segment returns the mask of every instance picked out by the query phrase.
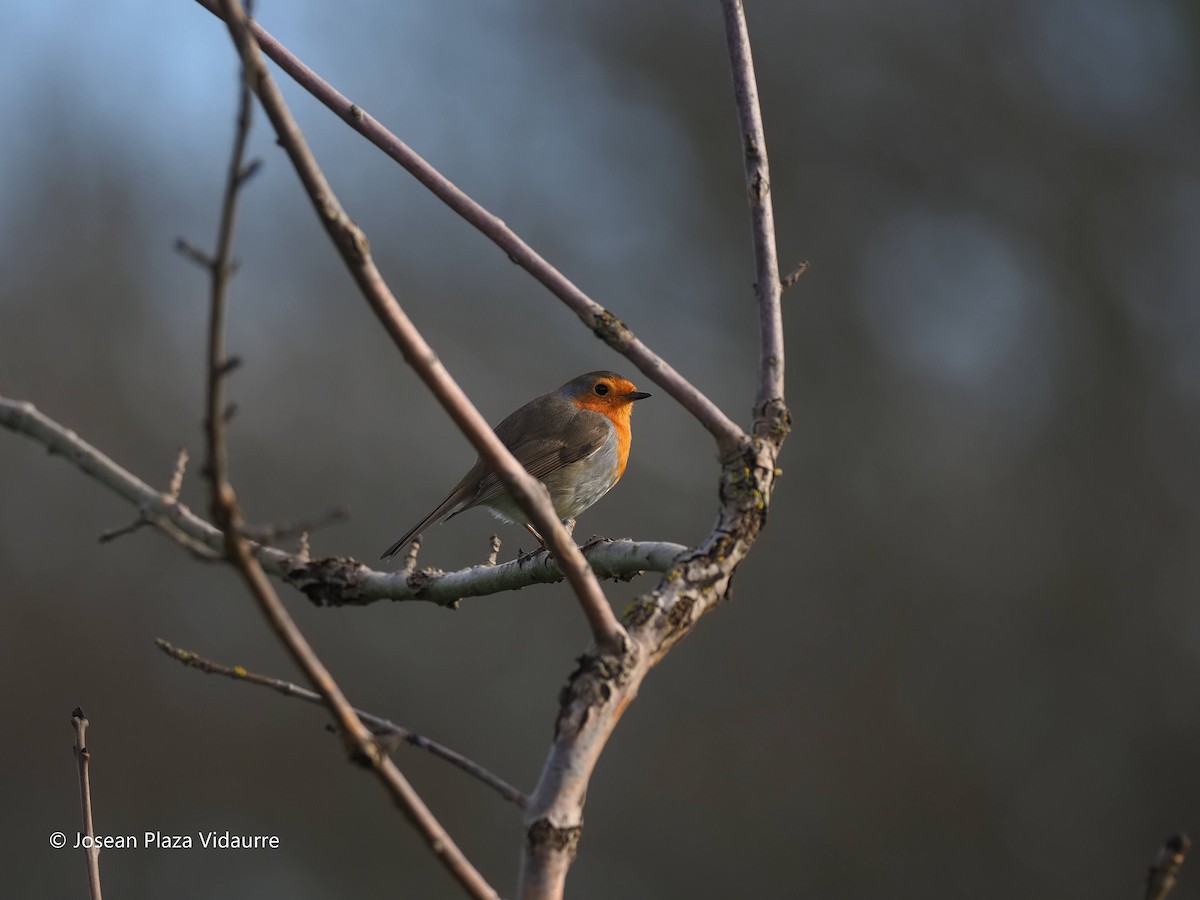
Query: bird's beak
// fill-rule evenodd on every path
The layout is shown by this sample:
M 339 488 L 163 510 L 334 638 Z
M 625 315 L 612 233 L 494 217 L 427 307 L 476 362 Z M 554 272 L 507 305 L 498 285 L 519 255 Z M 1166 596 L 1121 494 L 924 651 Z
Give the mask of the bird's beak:
M 625 395 L 626 399 L 631 401 L 635 401 L 648 398 L 652 396 L 650 393 L 641 391 L 634 391 Z

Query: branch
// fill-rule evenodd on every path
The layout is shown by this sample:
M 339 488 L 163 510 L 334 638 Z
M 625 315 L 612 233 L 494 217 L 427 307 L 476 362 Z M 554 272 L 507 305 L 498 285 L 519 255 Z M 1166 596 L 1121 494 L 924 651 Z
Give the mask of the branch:
M 521 791 L 476 763 L 453 750 L 388 720 L 356 708 L 354 713 L 377 736 L 385 735 L 426 751 L 448 762 L 492 788 L 505 799 L 521 807 L 526 805 L 526 797 Z M 319 694 L 288 681 L 251 672 L 240 666 L 229 667 L 190 651 L 179 648 L 160 637 L 154 641 L 158 648 L 184 665 L 206 673 L 219 675 L 241 682 L 272 689 L 288 697 L 297 698 L 316 705 L 325 706 L 324 701 Z
M 231 561 L 258 602 L 264 614 L 294 660 L 305 673 L 335 717 L 354 761 L 371 768 L 438 859 L 471 896 L 491 900 L 498 897 L 497 893 L 466 857 L 360 719 L 329 671 L 323 665 L 268 582 L 262 569 L 250 553 L 248 542 L 234 531 L 228 531 Z
M 108 530 L 102 533 L 99 538 L 99 543 L 107 543 L 134 532 L 145 526 L 152 524 L 151 517 L 143 507 L 139 512 L 138 518 L 126 526 Z M 171 476 L 168 490 L 171 497 L 177 500 L 181 493 L 183 480 L 189 456 L 185 447 L 181 447 L 178 453 L 176 463 Z
M 321 606 L 362 605 L 385 600 L 399 602 L 422 601 L 453 608 L 459 599 L 560 581 L 564 575 L 553 558 L 543 553 L 495 566 L 478 566 L 452 572 L 387 572 L 374 570 L 351 558 L 338 557 L 315 560 L 252 542 L 251 548 L 268 573 L 299 589 Z M 38 411 L 31 403 L 0 398 L 0 426 L 33 439 L 54 455 L 59 455 L 141 511 L 149 523 L 205 560 L 217 559 L 224 546 L 224 533 L 168 493 L 159 492 L 68 429 Z M 687 548 L 667 542 L 594 541 L 581 549 L 598 577 L 627 580 L 644 571 L 666 572 Z
M 81 708 L 77 707 L 72 711 L 72 722 L 76 735 L 76 739 L 73 749 L 77 762 L 79 772 L 82 816 L 82 822 L 85 834 L 91 838 L 95 838 L 92 803 L 90 791 L 90 754 L 86 742 L 86 733 L 89 722 Z M 102 900 L 102 896 L 98 862 L 99 848 L 93 841 L 90 847 L 84 848 L 89 882 L 90 896 L 93 900 Z
M 494 594 L 536 584 L 557 583 L 565 578 L 556 558 L 544 552 L 539 552 L 530 557 L 523 557 L 493 566 L 475 566 L 451 572 L 441 572 L 430 569 L 389 573 L 373 571 L 353 560 L 338 558 L 327 558 L 307 563 L 298 562 L 283 575 L 286 581 L 305 593 L 315 603 L 322 606 L 365 605 L 381 600 L 406 601 L 418 600 L 456 609 L 462 598 Z M 666 572 L 689 549 L 676 543 L 597 539 L 580 549 L 596 577 L 627 581 L 647 571 Z
M 721 460 L 731 457 L 745 440 L 745 432 L 712 401 L 634 335 L 624 323 L 582 291 L 495 216 L 461 190 L 379 122 L 317 75 L 258 24 L 251 22 L 251 30 L 261 49 L 304 89 L 409 172 L 432 193 L 504 251 L 512 261 L 523 268 L 562 301 L 599 337 L 627 359 L 685 408 L 714 436 Z M 197 0 L 206 10 L 224 19 L 216 0 Z
M 576 595 L 597 645 L 610 650 L 623 647 L 627 639 L 590 567 L 559 521 L 544 485 L 526 472 L 488 425 L 401 308 L 372 260 L 366 235 L 349 218 L 325 178 L 268 71 L 249 30 L 234 24 L 229 27 L 239 50 L 251 84 L 305 188 L 320 219 L 369 304 L 406 359 L 429 388 L 548 543 Z M 240 1 L 222 0 L 227 22 L 244 22 Z
M 776 247 L 770 180 L 765 138 L 746 20 L 741 0 L 721 0 L 743 145 L 746 178 L 751 215 L 756 274 L 755 290 L 759 307 L 760 341 L 759 381 L 755 409 L 759 434 L 788 425 L 788 417 L 784 401 L 784 344 L 781 299 L 782 289 Z
M 173 470 L 168 489 L 169 494 L 173 499 L 178 499 L 181 493 L 187 464 L 189 461 L 189 455 L 186 447 L 180 447 L 178 452 L 175 466 Z
M 224 380 L 234 367 L 224 350 L 224 324 L 232 266 L 232 245 L 238 197 L 243 184 L 244 156 L 250 128 L 252 111 L 251 96 L 245 72 L 242 72 L 233 150 L 230 156 L 220 214 L 216 251 L 208 267 L 211 287 L 207 356 L 207 379 L 205 429 L 207 437 L 207 459 L 204 471 L 211 483 L 210 506 L 214 520 L 226 531 L 225 550 L 231 561 L 235 558 L 234 545 L 238 540 L 230 527 L 232 520 L 238 518 L 233 490 L 229 483 L 227 449 L 225 436 L 226 420 L 223 392 Z
M 740 0 L 722 0 L 738 109 L 743 133 L 755 249 L 760 327 L 760 366 L 755 429 L 758 440 L 741 448 L 741 458 L 724 459 L 721 487 L 722 505 L 717 524 L 703 546 L 681 558 L 653 592 L 638 599 L 626 615 L 633 652 L 623 655 L 585 654 L 561 696 L 555 738 L 526 812 L 526 845 L 522 861 L 520 896 L 525 900 L 561 899 L 582 829 L 582 813 L 591 773 L 613 729 L 651 668 L 721 600 L 727 597 L 733 572 L 754 543 L 764 523 L 777 471 L 775 463 L 788 429 L 788 413 L 784 404 L 783 339 L 780 299 L 782 289 L 776 256 L 765 143 L 745 20 Z
M 242 529 L 242 535 L 259 544 L 267 544 L 286 538 L 306 536 L 331 525 L 342 523 L 349 519 L 349 510 L 341 505 L 333 508 L 318 516 L 294 522 L 274 523 L 263 526 L 247 526 Z
M 376 740 L 371 732 L 360 720 L 355 710 L 305 638 L 270 585 L 261 567 L 250 553 L 248 542 L 234 531 L 228 531 L 231 561 L 239 571 L 270 623 L 296 663 L 301 667 L 335 717 L 354 760 L 374 771 L 403 812 L 446 868 L 471 896 L 488 900 L 499 896 L 470 862 Z
M 238 132 L 228 178 L 217 254 L 212 272 L 213 296 L 208 347 L 208 413 L 206 423 L 213 517 L 223 531 L 226 557 L 243 579 L 269 623 L 294 660 L 316 688 L 340 725 L 353 760 L 371 768 L 444 866 L 473 897 L 494 899 L 496 892 L 467 859 L 362 722 L 329 671 L 323 665 L 287 611 L 252 552 L 250 543 L 240 532 L 242 517 L 235 493 L 228 480 L 224 428 L 225 415 L 220 400 L 222 379 L 228 370 L 222 347 L 224 292 L 228 274 L 228 256 L 233 217 L 232 208 L 243 177 L 241 155 L 249 122 L 249 87 L 258 85 L 261 73 L 250 63 L 249 34 L 244 12 L 239 0 L 223 0 L 232 35 L 243 51 L 243 81 Z
M 810 267 L 809 261 L 805 260 L 799 263 L 789 274 L 781 278 L 781 291 L 786 291 L 796 284 L 799 280 L 807 271 Z
M 1155 861 L 1148 870 L 1146 882 L 1145 900 L 1163 900 L 1175 886 L 1179 870 L 1190 848 L 1190 838 L 1184 833 L 1179 833 L 1167 839 L 1158 850 Z

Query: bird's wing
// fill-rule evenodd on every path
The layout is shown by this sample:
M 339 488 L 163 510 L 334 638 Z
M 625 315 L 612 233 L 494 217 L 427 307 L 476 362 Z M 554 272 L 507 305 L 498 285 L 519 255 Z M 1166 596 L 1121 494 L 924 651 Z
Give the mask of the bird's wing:
M 497 425 L 496 433 L 528 472 L 536 478 L 541 479 L 566 466 L 592 455 L 603 447 L 610 438 L 613 427 L 605 415 L 588 410 L 573 409 L 565 413 L 557 410 L 549 415 L 560 421 L 550 422 L 545 430 L 557 436 L 552 438 L 541 437 L 523 440 L 513 432 L 509 418 Z M 474 504 L 485 503 L 504 492 L 504 487 L 490 470 L 484 478 L 474 499 Z M 565 433 L 571 434 L 569 445 L 560 435 Z

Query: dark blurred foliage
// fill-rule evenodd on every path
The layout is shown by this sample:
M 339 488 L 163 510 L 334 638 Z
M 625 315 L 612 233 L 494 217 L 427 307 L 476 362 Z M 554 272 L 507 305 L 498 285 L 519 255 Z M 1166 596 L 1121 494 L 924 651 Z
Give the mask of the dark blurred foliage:
M 1198 829 L 1200 725 L 1190 691 L 1200 678 L 1197 454 L 1200 449 L 1200 183 L 1196 5 L 1148 0 L 919 0 L 749 3 L 784 265 L 814 262 L 786 299 L 789 401 L 795 418 L 767 531 L 736 579 L 734 602 L 705 621 L 650 679 L 613 738 L 590 789 L 585 836 L 569 886 L 572 897 L 1133 897 L 1155 847 L 1170 831 Z M 279 852 L 107 851 L 101 857 L 106 890 L 123 898 L 455 896 L 455 890 L 372 780 L 350 766 L 317 709 L 183 669 L 153 649 L 154 636 L 268 673 L 296 676 L 236 579 L 147 531 L 101 547 L 95 538 L 135 513 L 96 484 L 20 437 L 0 433 L 0 669 L 7 685 L 0 753 L 0 832 L 6 896 L 80 896 L 84 862 L 46 842 L 79 821 L 69 711 L 80 703 L 90 716 L 97 825 L 105 833 L 224 831 L 278 833 Z M 736 129 L 717 3 L 438 3 L 261 3 L 265 26 L 515 228 L 744 423 L 754 392 L 753 277 Z M 30 3 L 0 12 L 0 379 L 0 394 L 31 400 L 145 479 L 164 486 L 179 444 L 199 458 L 205 277 L 171 252 L 175 236 L 211 243 L 232 125 L 236 71 L 222 28 L 196 5 Z M 252 520 L 289 520 L 348 503 L 352 522 L 316 536 L 314 552 L 372 558 L 452 484 L 473 456 L 376 326 L 313 217 L 262 121 L 252 143 L 266 164 L 243 202 L 229 344 L 246 362 L 234 377 L 233 476 Z M 469 601 L 456 614 L 416 604 L 322 611 L 289 592 L 292 611 L 353 700 L 454 746 L 523 786 L 532 786 L 550 739 L 558 688 L 587 642 L 583 622 L 563 586 Z M 285 86 L 302 125 L 406 308 L 491 420 L 581 371 L 608 366 L 640 379 L 502 255 L 299 90 Z M 622 486 L 582 519 L 579 532 L 696 542 L 714 518 L 717 469 L 706 435 L 661 393 L 638 409 L 633 460 Z M 511 892 L 521 839 L 519 813 L 445 765 L 404 749 L 398 761 L 486 875 Z M 423 561 L 449 568 L 481 560 L 493 522 L 476 513 L 428 534 Z M 206 506 L 195 463 L 183 495 L 198 510 Z M 613 589 L 618 607 L 654 581 Z M 1200 896 L 1186 865 L 1177 897 Z M 505 528 L 506 551 L 529 541 Z

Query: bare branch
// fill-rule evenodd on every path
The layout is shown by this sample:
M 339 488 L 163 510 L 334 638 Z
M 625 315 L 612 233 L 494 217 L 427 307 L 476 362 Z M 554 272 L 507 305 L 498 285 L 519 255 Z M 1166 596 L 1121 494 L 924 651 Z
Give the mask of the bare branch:
M 352 759 L 371 768 L 444 866 L 472 896 L 491 899 L 498 896 L 480 873 L 475 869 L 361 721 L 329 671 L 325 668 L 273 589 L 248 540 L 240 534 L 243 523 L 237 499 L 228 478 L 221 385 L 224 375 L 223 320 L 234 205 L 243 177 L 242 155 L 249 125 L 250 86 L 258 87 L 262 75 L 261 66 L 256 66 L 245 13 L 239 0 L 223 0 L 229 28 L 243 59 L 243 81 L 237 137 L 228 176 L 216 258 L 212 271 L 212 304 L 208 350 L 208 412 L 205 423 L 208 439 L 208 474 L 212 482 L 211 503 L 214 519 L 224 533 L 225 555 L 240 575 L 284 646 L 315 687 L 339 723 Z
M 361 720 L 329 671 L 321 662 L 270 585 L 261 567 L 251 554 L 248 543 L 233 528 L 227 532 L 231 561 L 255 597 L 269 622 L 297 664 L 316 687 L 324 703 L 332 711 L 354 761 L 372 769 L 438 859 L 471 896 L 491 900 L 499 895 L 470 862 Z
M 149 510 L 144 510 L 142 516 L 146 523 L 153 526 L 200 561 L 205 562 L 219 561 L 224 559 L 223 554 L 189 535 L 175 524 L 157 513 Z
M 1177 883 L 1178 874 L 1189 850 L 1191 842 L 1189 836 L 1182 832 L 1168 838 L 1159 848 L 1154 862 L 1147 872 L 1145 900 L 1164 900 Z
M 652 668 L 708 613 L 727 597 L 731 576 L 755 541 L 766 517 L 761 497 L 770 484 L 777 447 L 765 439 L 743 466 L 728 466 L 722 490 L 723 506 L 716 526 L 703 546 L 678 557 L 665 577 L 653 591 L 634 600 L 624 618 L 637 651 L 626 655 L 584 654 L 562 693 L 554 740 L 526 810 L 526 842 L 522 863 L 520 897 L 525 898 L 560 898 L 582 829 L 584 805 L 591 774 L 616 724 Z
M 733 572 L 749 550 L 763 525 L 777 471 L 775 462 L 789 426 L 783 395 L 783 340 L 780 298 L 782 289 L 776 257 L 765 144 L 744 14 L 740 0 L 722 0 L 739 114 L 743 134 L 755 250 L 760 326 L 760 368 L 755 430 L 759 440 L 741 449 L 741 458 L 725 458 L 722 474 L 720 512 L 717 524 L 703 546 L 679 559 L 655 590 L 636 601 L 625 615 L 634 652 L 623 655 L 586 654 L 562 694 L 554 741 L 526 811 L 526 844 L 522 860 L 520 895 L 524 900 L 556 900 L 561 897 L 582 829 L 582 812 L 591 773 L 614 727 L 651 668 L 727 594 Z
M 328 558 L 298 564 L 283 575 L 286 581 L 301 590 L 314 602 L 322 606 L 365 605 L 381 600 L 406 601 L 417 600 L 454 608 L 467 597 L 488 595 L 536 584 L 558 583 L 565 577 L 556 559 L 543 550 L 498 565 L 474 566 L 451 572 L 443 572 L 430 569 L 389 573 L 375 572 L 353 560 Z M 597 539 L 580 549 L 597 578 L 626 581 L 646 571 L 667 572 L 688 549 L 676 543 Z
M 360 605 L 380 601 L 423 601 L 451 607 L 459 599 L 518 589 L 534 584 L 559 582 L 564 576 L 554 559 L 544 554 L 495 566 L 478 566 L 452 572 L 388 572 L 374 570 L 352 558 L 336 557 L 315 560 L 252 542 L 252 549 L 268 573 L 301 590 L 320 605 Z M 224 533 L 169 495 L 154 489 L 68 429 L 38 411 L 31 403 L 0 398 L 0 426 L 28 437 L 63 458 L 144 513 L 147 522 L 205 561 L 222 558 Z M 599 578 L 627 580 L 641 572 L 666 572 L 687 548 L 675 543 L 660 542 L 600 541 L 587 544 L 581 551 Z
M 176 239 L 174 247 L 179 254 L 189 261 L 205 269 L 211 269 L 213 266 L 213 259 L 205 252 L 196 247 L 184 238 L 180 237 Z
M 475 596 L 484 596 L 536 584 L 556 583 L 564 579 L 562 569 L 551 555 L 541 551 L 494 566 L 475 566 L 451 572 L 432 570 L 390 573 L 375 572 L 351 560 L 327 558 L 300 565 L 286 573 L 286 580 L 305 593 L 319 606 L 366 605 L 380 600 L 432 602 L 442 606 L 457 607 L 460 600 Z M 688 549 L 682 545 L 666 542 L 641 542 L 601 539 L 581 549 L 597 578 L 628 580 L 646 571 L 666 572 Z
M 784 403 L 784 345 L 781 300 L 782 288 L 776 249 L 770 179 L 765 138 L 745 14 L 741 0 L 721 0 L 743 145 L 746 179 L 751 213 L 760 327 L 760 356 L 759 379 L 756 403 L 756 429 L 759 433 L 787 426 L 787 412 Z
M 168 493 L 173 499 L 178 499 L 181 493 L 186 467 L 189 460 L 189 455 L 186 447 L 180 447 L 177 457 L 176 463 L 169 484 Z
M 269 622 L 287 649 L 333 713 L 353 760 L 372 769 L 438 859 L 471 896 L 490 900 L 499 896 L 466 857 L 360 719 L 329 671 L 321 662 L 270 585 L 261 567 L 251 554 L 247 542 L 231 528 L 227 533 L 231 559 L 258 602 Z
M 139 530 L 149 524 L 146 518 L 140 517 L 126 525 L 104 531 L 99 535 L 99 543 L 108 543 Z
M 401 308 L 372 259 L 366 235 L 349 218 L 317 164 L 249 33 L 235 26 L 230 26 L 252 86 L 297 172 L 318 215 L 367 301 L 407 360 L 545 538 L 576 595 L 597 645 L 614 651 L 626 645 L 626 636 L 585 559 L 562 527 L 544 485 L 526 472 L 488 425 Z M 222 0 L 226 20 L 241 21 L 240 3 Z
M 204 424 L 207 436 L 207 458 L 204 471 L 211 484 L 210 505 L 213 518 L 226 533 L 226 555 L 234 561 L 233 545 L 238 542 L 233 532 L 232 521 L 237 518 L 236 502 L 229 481 L 225 427 L 227 423 L 223 393 L 224 378 L 238 365 L 237 358 L 226 358 L 224 344 L 224 327 L 231 270 L 232 246 L 238 198 L 243 182 L 244 157 L 252 119 L 252 97 L 247 81 L 247 74 L 242 71 L 234 143 L 228 164 L 219 222 L 216 250 L 209 267 L 211 291 L 207 354 L 207 410 Z
M 85 834 L 90 838 L 95 838 L 92 802 L 90 790 L 90 753 L 86 741 L 86 733 L 89 723 L 81 707 L 76 707 L 72 713 L 72 724 L 75 730 L 76 738 L 73 750 L 77 761 L 80 783 L 82 822 Z M 102 895 L 99 871 L 99 847 L 92 842 L 92 846 L 85 848 L 85 854 L 91 900 L 102 900 Z
M 473 200 L 385 127 L 316 74 L 257 23 L 252 23 L 252 33 L 264 52 L 309 93 L 404 168 L 436 196 L 503 250 L 512 261 L 523 268 L 566 304 L 598 336 L 626 358 L 690 412 L 715 438 L 722 461 L 735 454 L 746 435 L 718 406 L 634 335 L 616 316 L 589 297 L 489 211 Z M 200 5 L 223 19 L 217 0 L 196 0 Z
M 238 177 L 239 187 L 243 185 L 258 174 L 262 166 L 262 161 L 259 159 L 255 159 L 247 163 L 240 172 Z
M 406 577 L 406 579 L 415 572 L 418 558 L 422 544 L 422 535 L 418 534 L 415 538 L 410 541 L 408 548 L 403 559 L 403 565 L 401 570 Z
M 151 523 L 147 510 L 143 507 L 139 512 L 139 517 L 127 525 L 102 532 L 99 538 L 99 543 L 107 543 L 137 531 Z M 182 489 L 182 484 L 187 463 L 189 459 L 186 447 L 180 447 L 169 484 L 168 493 L 172 499 L 178 500 Z M 188 549 L 194 551 L 194 547 L 189 546 Z M 179 535 L 172 534 L 177 540 Z
M 505 799 L 521 807 L 526 804 L 526 797 L 521 791 L 476 763 L 449 748 L 382 717 L 355 708 L 354 713 L 376 736 L 388 736 L 428 752 L 450 763 L 495 790 Z M 179 648 L 159 637 L 154 643 L 160 650 L 185 665 L 208 674 L 214 674 L 277 691 L 285 696 L 300 699 L 319 706 L 325 706 L 324 700 L 316 692 L 284 680 L 251 672 L 240 666 L 227 666 L 190 651 Z
M 781 291 L 786 291 L 797 283 L 800 278 L 806 273 L 810 266 L 809 261 L 805 260 L 799 263 L 790 273 L 781 279 Z
M 257 544 L 268 544 L 283 539 L 304 535 L 306 540 L 314 531 L 347 521 L 349 517 L 349 510 L 343 506 L 337 506 L 318 516 L 294 522 L 273 524 L 262 526 L 243 526 L 241 534 Z

